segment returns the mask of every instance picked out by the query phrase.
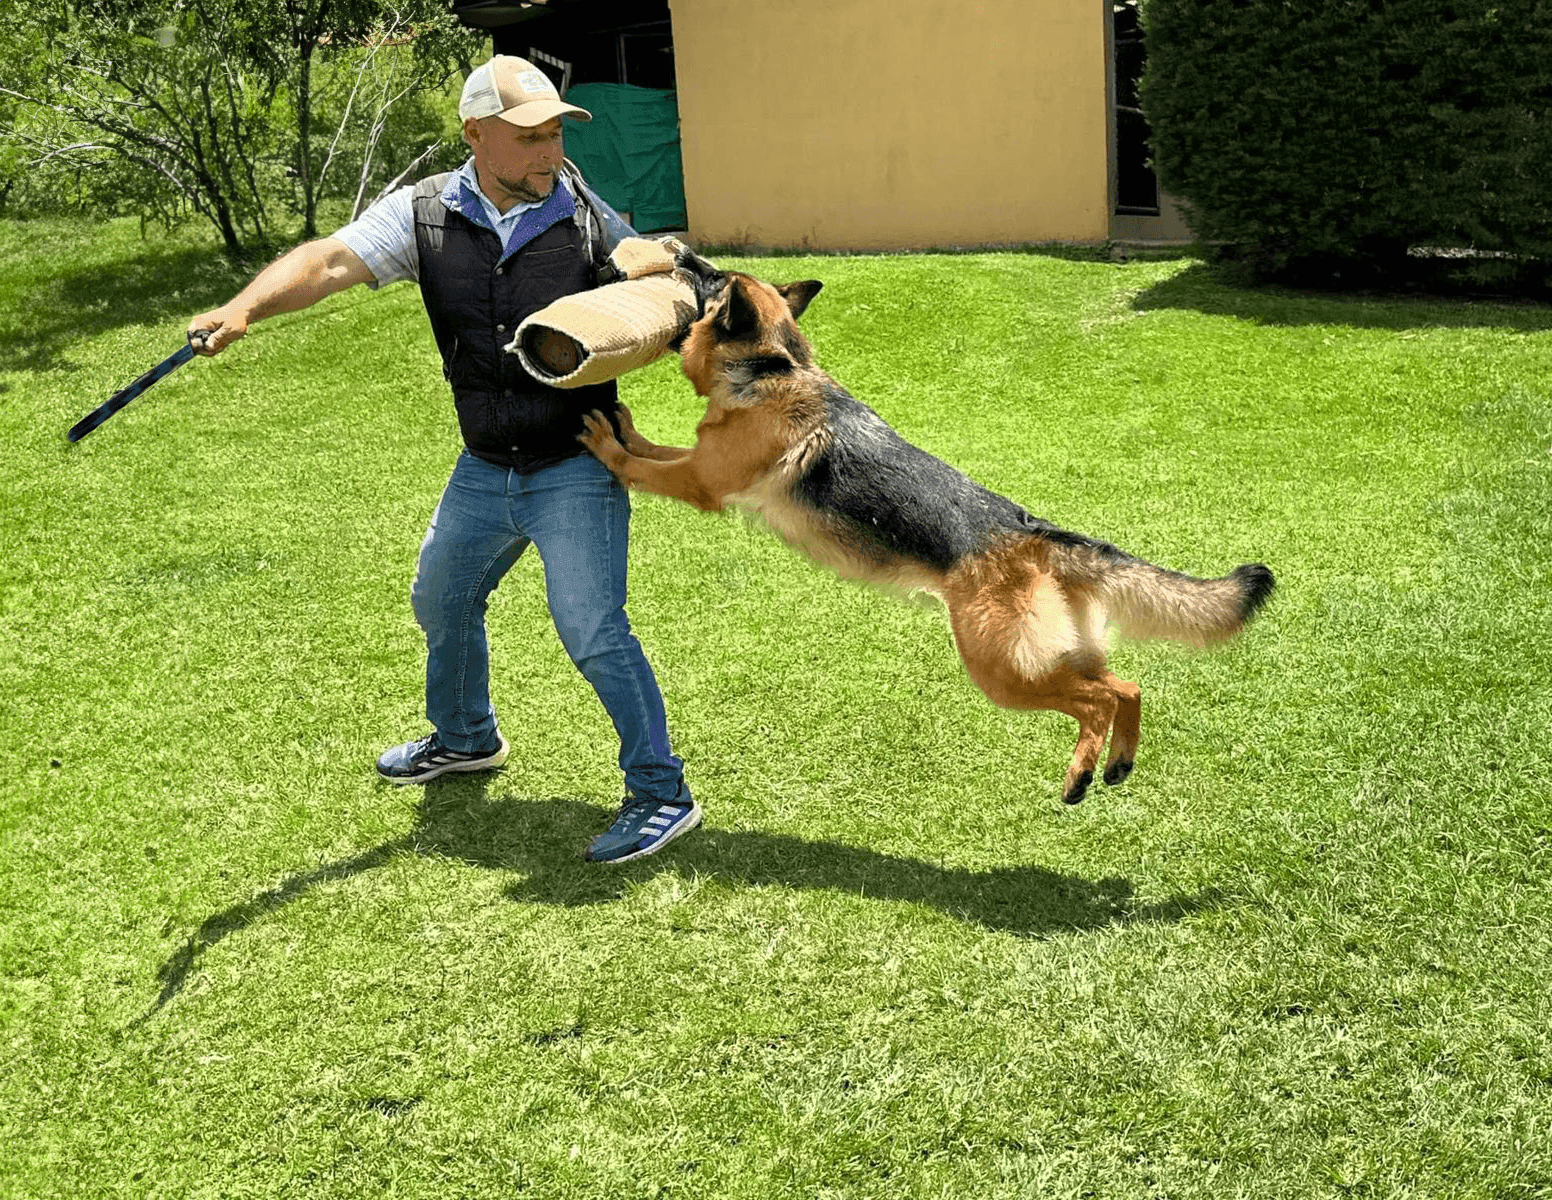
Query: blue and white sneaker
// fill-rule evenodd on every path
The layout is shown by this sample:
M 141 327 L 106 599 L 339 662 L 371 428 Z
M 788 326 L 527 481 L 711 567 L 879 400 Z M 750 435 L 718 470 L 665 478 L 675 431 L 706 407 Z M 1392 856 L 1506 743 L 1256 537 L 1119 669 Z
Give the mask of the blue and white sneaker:
M 620 863 L 655 853 L 676 838 L 699 825 L 702 815 L 699 805 L 681 788 L 688 801 L 679 803 L 640 798 L 627 793 L 617 817 L 608 830 L 592 840 L 584 856 L 586 861 Z
M 436 732 L 422 739 L 396 746 L 384 752 L 377 762 L 377 770 L 381 777 L 395 784 L 423 783 L 449 772 L 468 772 L 490 769 L 500 766 L 508 757 L 510 743 L 497 731 L 497 748 L 476 752 L 455 751 L 442 745 Z

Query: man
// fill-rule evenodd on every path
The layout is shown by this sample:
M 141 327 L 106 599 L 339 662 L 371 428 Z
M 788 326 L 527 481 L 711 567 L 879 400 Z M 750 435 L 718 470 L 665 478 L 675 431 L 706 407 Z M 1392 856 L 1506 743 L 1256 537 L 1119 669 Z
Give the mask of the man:
M 459 170 L 394 192 L 332 236 L 302 244 L 266 268 L 231 302 L 190 322 L 196 350 L 213 356 L 259 319 L 303 308 L 359 282 L 375 288 L 399 279 L 417 279 L 452 391 L 465 446 L 424 538 L 410 597 L 428 641 L 426 703 L 432 734 L 385 751 L 377 771 L 393 783 L 425 782 L 447 772 L 499 767 L 510 751 L 491 704 L 485 614 L 489 594 L 531 543 L 543 559 L 549 608 L 567 653 L 601 699 L 618 733 L 627 794 L 616 820 L 586 850 L 590 861 L 622 862 L 654 852 L 698 824 L 702 815 L 683 779 L 682 762 L 671 751 L 660 689 L 625 616 L 628 493 L 577 441 L 585 412 L 619 408 L 614 383 L 564 392 L 534 380 L 504 348 L 523 318 L 565 295 L 596 286 L 607 252 L 630 228 L 591 192 L 563 155 L 562 117 L 590 120 L 587 111 L 565 104 L 546 76 L 524 59 L 499 55 L 469 75 L 458 110 L 471 157 Z

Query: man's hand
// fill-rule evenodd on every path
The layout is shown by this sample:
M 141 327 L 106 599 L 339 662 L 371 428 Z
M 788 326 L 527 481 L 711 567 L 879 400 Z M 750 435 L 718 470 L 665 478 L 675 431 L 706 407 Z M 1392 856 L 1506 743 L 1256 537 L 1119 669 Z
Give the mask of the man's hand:
M 189 325 L 189 337 L 196 353 L 205 356 L 213 356 L 246 334 L 249 323 L 248 312 L 234 303 L 193 318 Z

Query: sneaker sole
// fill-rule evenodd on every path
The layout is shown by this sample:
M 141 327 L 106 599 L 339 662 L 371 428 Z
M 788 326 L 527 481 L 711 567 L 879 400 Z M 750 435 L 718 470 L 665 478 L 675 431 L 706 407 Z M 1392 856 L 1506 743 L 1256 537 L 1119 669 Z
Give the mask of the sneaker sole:
M 422 784 L 449 772 L 472 772 L 491 769 L 501 766 L 509 756 L 510 747 L 503 737 L 501 747 L 495 753 L 482 759 L 448 763 L 413 776 L 392 776 L 379 771 L 379 778 L 395 785 Z
M 695 829 L 701 824 L 702 813 L 698 806 L 692 814 L 691 818 L 666 836 L 648 848 L 638 850 L 617 858 L 588 860 L 603 865 L 617 865 L 657 853 L 679 837 Z

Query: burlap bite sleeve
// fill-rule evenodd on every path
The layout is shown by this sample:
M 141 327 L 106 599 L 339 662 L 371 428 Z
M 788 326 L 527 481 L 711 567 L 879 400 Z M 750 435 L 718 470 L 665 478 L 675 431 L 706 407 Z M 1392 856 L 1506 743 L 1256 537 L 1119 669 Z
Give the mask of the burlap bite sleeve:
M 526 318 L 505 350 L 518 355 L 526 371 L 543 382 L 564 390 L 604 382 L 651 363 L 669 350 L 670 343 L 687 330 L 697 315 L 696 290 L 678 272 L 670 271 L 629 279 L 560 299 Z

